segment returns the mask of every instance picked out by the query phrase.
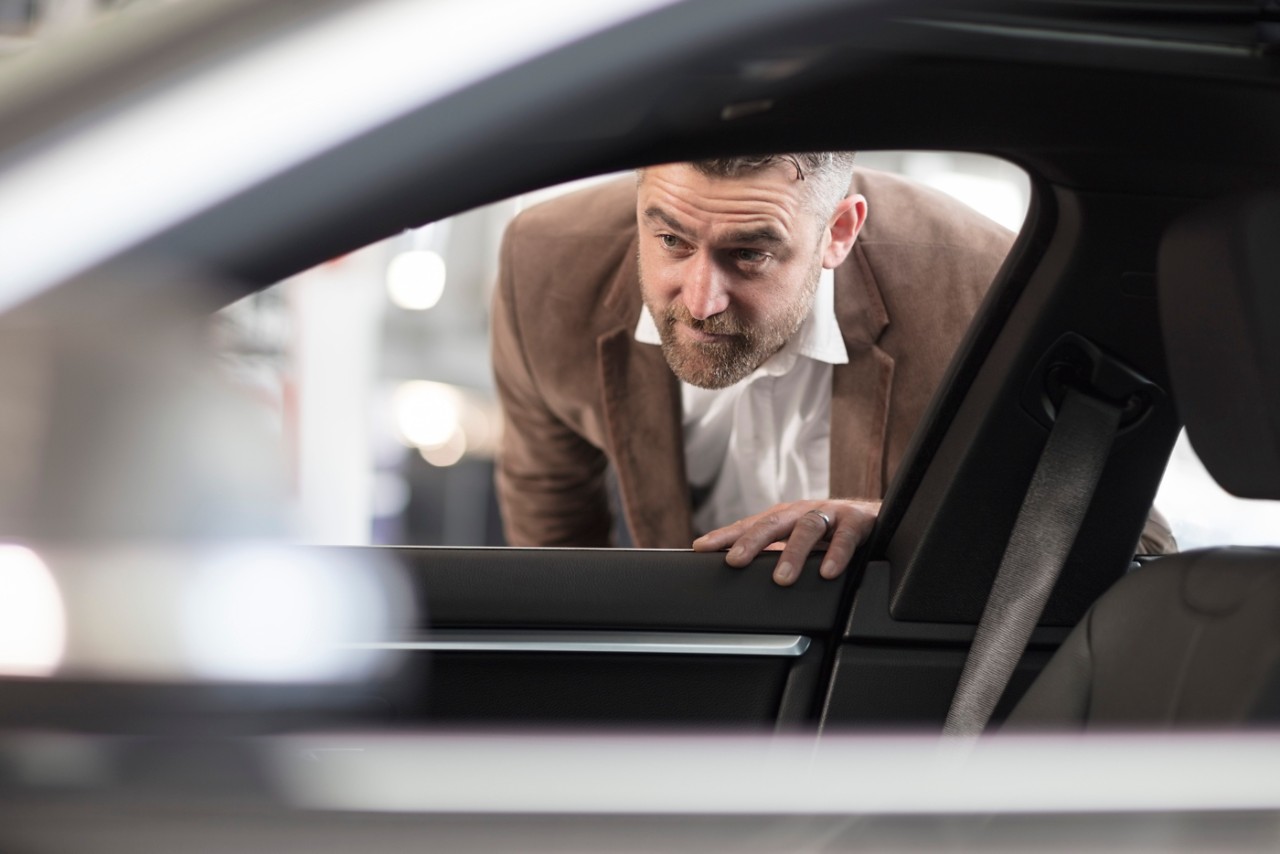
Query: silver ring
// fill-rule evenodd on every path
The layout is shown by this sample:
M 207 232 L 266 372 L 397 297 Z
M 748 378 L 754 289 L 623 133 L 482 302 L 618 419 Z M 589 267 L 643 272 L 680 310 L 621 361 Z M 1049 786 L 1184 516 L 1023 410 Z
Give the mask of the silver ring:
M 819 510 L 814 509 L 808 512 L 818 516 L 824 523 L 824 531 L 822 536 L 824 537 L 831 532 L 833 524 L 832 519 L 826 514 Z

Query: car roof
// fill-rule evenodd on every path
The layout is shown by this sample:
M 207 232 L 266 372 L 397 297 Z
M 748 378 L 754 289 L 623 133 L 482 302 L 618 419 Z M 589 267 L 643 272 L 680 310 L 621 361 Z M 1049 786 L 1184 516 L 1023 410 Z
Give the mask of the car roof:
M 571 26 L 497 43 L 493 27 L 472 45 L 465 25 L 501 11 L 499 2 L 450 13 L 447 3 L 263 4 L 222 0 L 187 4 L 55 50 L 0 78 L 0 179 L 50 153 L 65 135 L 85 136 L 88 121 L 125 114 L 166 87 L 182 87 L 222 66 L 250 65 L 257 49 L 293 42 L 335 20 L 346 33 L 318 63 L 340 49 L 351 71 L 293 87 L 292 121 L 301 124 L 317 114 L 338 118 L 310 149 L 297 146 L 241 183 L 242 198 L 199 198 L 152 230 L 150 251 L 197 257 L 251 283 L 264 284 L 380 237 L 532 187 L 603 171 L 727 151 L 833 148 L 929 148 L 991 152 L 1020 164 L 1038 179 L 1078 189 L 1179 191 L 1205 197 L 1276 177 L 1277 91 L 1268 25 L 1253 2 L 899 2 L 804 1 L 791 3 L 633 2 Z M 148 141 L 190 173 L 218 169 L 240 149 L 273 152 L 279 135 L 242 87 L 240 96 L 203 95 L 204 120 L 224 129 L 223 149 L 183 151 L 181 136 Z M 487 44 L 487 60 L 451 80 L 437 81 L 449 64 L 406 63 L 398 46 L 377 43 L 398 15 L 404 27 L 451 26 L 458 53 Z M 380 112 L 351 107 L 390 88 L 401 92 Z M 356 74 L 375 57 L 390 77 Z M 360 30 L 356 7 L 369 19 L 384 17 Z M 568 39 L 573 42 L 547 55 L 535 54 Z M 484 81 L 449 95 L 464 79 Z M 191 215 L 200 218 L 184 231 L 177 223 Z

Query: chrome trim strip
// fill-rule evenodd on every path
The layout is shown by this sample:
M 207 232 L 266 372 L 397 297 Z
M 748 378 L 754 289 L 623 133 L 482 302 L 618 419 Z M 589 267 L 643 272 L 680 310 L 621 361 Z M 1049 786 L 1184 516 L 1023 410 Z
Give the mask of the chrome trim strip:
M 535 652 L 761 656 L 780 657 L 799 657 L 809 648 L 811 641 L 807 636 L 794 635 L 657 632 L 521 631 L 441 630 L 410 640 L 343 644 L 346 649 L 393 651 L 506 652 L 526 653 Z
M 1228 56 L 1250 58 L 1255 50 L 1252 46 L 1220 44 L 1109 33 L 1083 32 L 1071 32 L 1025 24 L 996 24 L 917 18 L 898 18 L 898 22 L 938 29 L 967 33 L 1082 45 Z

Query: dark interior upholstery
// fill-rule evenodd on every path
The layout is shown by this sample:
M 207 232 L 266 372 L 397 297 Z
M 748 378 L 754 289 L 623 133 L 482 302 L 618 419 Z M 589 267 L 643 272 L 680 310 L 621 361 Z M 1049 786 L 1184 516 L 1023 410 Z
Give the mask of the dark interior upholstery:
M 1280 194 L 1270 193 L 1223 201 L 1176 222 L 1162 240 L 1158 261 L 1159 308 L 1176 404 L 1196 453 L 1219 484 L 1236 496 L 1280 499 Z
M 1010 716 L 1005 728 L 1202 728 L 1244 723 L 1274 723 L 1280 715 L 1280 549 L 1219 547 L 1156 560 L 1124 577 L 1093 606 Z M 1260 194 L 1216 203 L 1177 222 L 1166 234 L 1160 248 L 1158 278 L 1161 321 L 1176 403 L 1194 448 L 1213 477 L 1233 494 L 1280 499 L 1280 247 L 1280 195 Z

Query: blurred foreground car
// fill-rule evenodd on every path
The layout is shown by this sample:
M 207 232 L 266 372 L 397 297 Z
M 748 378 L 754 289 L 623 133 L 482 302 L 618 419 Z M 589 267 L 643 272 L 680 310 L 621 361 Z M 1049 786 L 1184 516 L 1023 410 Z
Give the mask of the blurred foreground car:
M 1042 526 L 1063 536 L 1064 566 L 1027 646 L 996 646 L 1016 672 L 994 716 L 1000 721 L 1101 594 L 1120 579 L 1150 578 L 1164 561 L 1130 572 L 1134 545 L 1183 419 L 1203 457 L 1239 491 L 1264 496 L 1275 472 L 1275 214 L 1267 202 L 1236 204 L 1168 231 L 1211 201 L 1280 184 L 1280 108 L 1274 4 L 1172 2 L 546 2 L 531 23 L 518 2 L 190 2 L 16 60 L 0 74 L 0 303 L 4 313 L 4 565 L 11 623 L 0 695 L 1 841 L 20 850 L 406 849 L 431 842 L 457 848 L 778 850 L 874 847 L 1269 847 L 1280 832 L 1273 735 L 1242 730 L 1274 721 L 1274 605 L 1265 575 L 1230 593 L 1188 571 L 1193 610 L 1227 618 L 1243 599 L 1263 615 L 1240 631 L 1190 625 L 1214 642 L 1196 645 L 1145 610 L 1133 625 L 1150 683 L 1132 678 L 1126 649 L 1084 647 L 1085 660 L 1143 695 L 1103 701 L 1107 681 L 1081 664 L 1066 691 L 1034 688 L 1041 718 L 1020 711 L 1024 726 L 1226 729 L 1210 738 L 1139 737 L 937 743 L 980 619 L 1034 476 L 1067 399 L 1104 397 L 1119 413 L 1079 524 Z M 987 152 L 1025 168 L 1035 193 L 1029 218 L 888 496 L 876 534 L 841 581 L 822 582 L 812 566 L 790 590 L 695 553 L 576 550 L 286 548 L 277 518 L 251 429 L 205 387 L 191 318 L 367 242 L 497 199 L 574 178 L 716 152 L 908 148 Z M 1087 453 L 1067 450 L 1041 492 L 1068 492 Z M 541 727 L 526 740 L 455 731 Z M 885 730 L 924 730 L 924 741 L 868 738 Z M 208 445 L 220 446 L 219 465 L 195 465 Z M 646 733 L 616 740 L 598 728 Z

